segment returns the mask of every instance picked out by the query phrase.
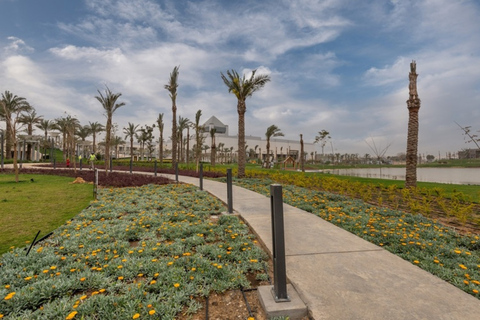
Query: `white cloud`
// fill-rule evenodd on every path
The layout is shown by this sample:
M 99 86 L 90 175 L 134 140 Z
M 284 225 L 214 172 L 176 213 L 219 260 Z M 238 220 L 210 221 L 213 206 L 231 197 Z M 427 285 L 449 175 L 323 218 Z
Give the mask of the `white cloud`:
M 11 36 L 6 39 L 11 43 L 7 44 L 4 49 L 4 53 L 8 55 L 15 54 L 29 54 L 34 52 L 35 50 L 31 47 L 26 44 L 23 40 L 16 37 Z

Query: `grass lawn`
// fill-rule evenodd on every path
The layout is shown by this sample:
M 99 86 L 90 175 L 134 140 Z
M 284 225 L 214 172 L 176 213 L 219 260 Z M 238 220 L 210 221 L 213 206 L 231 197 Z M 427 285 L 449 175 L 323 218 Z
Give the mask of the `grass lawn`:
M 41 230 L 39 238 L 54 230 L 76 215 L 88 205 L 93 198 L 92 185 L 84 184 L 70 184 L 75 179 L 68 177 L 41 175 L 20 174 L 20 183 L 15 183 L 15 177 L 11 174 L 0 174 L 0 254 L 6 253 L 11 246 L 22 247 L 33 240 L 37 232 Z

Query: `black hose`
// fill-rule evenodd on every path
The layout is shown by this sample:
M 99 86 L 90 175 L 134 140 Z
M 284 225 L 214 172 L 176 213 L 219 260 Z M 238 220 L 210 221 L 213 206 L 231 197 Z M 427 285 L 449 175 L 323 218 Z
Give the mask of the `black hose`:
M 37 238 L 41 231 L 42 230 L 39 230 L 36 235 L 29 248 L 26 254 L 27 257 L 31 249 L 36 242 L 35 242 Z
M 35 245 L 40 242 L 46 239 L 52 235 L 54 233 L 52 232 L 49 233 L 40 239 L 35 242 L 34 245 Z
M 246 304 L 247 309 L 249 314 L 249 317 L 253 317 L 253 313 L 252 312 L 249 304 L 246 297 L 243 287 L 240 288 L 241 291 Z

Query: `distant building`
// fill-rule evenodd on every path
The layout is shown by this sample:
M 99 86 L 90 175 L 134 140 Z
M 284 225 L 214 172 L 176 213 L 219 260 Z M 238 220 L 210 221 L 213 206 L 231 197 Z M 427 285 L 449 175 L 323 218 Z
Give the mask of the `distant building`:
M 480 149 L 467 149 L 458 152 L 458 158 L 461 159 L 476 159 L 480 158 Z

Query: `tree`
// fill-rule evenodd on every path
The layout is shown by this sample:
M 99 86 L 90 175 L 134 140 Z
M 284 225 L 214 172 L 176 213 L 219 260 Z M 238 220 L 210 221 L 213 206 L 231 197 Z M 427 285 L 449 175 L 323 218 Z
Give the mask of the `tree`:
M 315 139 L 314 143 L 320 143 L 322 151 L 322 161 L 324 161 L 324 148 L 327 143 L 330 138 L 331 140 L 330 134 L 329 132 L 323 129 L 317 133 L 319 134 L 319 135 L 315 137 Z
M 270 168 L 270 139 L 273 137 L 284 136 L 284 135 L 279 128 L 275 125 L 272 125 L 268 127 L 265 135 L 267 140 L 266 148 L 267 150 L 266 167 L 269 168 Z
M 19 119 L 19 123 L 26 125 L 28 127 L 26 129 L 27 135 L 32 136 L 33 134 L 33 126 L 37 124 L 42 120 L 42 116 L 38 116 L 36 112 L 33 108 L 27 113 L 22 115 L 21 115 Z M 27 147 L 27 160 L 32 160 L 32 144 L 28 142 Z
M 136 137 L 141 146 L 141 152 L 142 160 L 144 159 L 144 155 L 145 145 L 147 145 L 152 142 L 153 138 L 154 138 L 153 133 L 153 126 L 148 126 L 147 124 L 144 129 L 142 126 L 137 132 Z
M 227 71 L 227 77 L 221 73 L 222 79 L 227 87 L 229 92 L 235 95 L 237 99 L 237 111 L 239 116 L 238 125 L 238 178 L 242 178 L 245 177 L 246 156 L 245 145 L 245 123 L 246 99 L 251 96 L 257 91 L 264 87 L 266 83 L 270 81 L 269 75 L 259 75 L 255 76 L 257 70 L 253 70 L 250 78 L 246 79 L 244 74 L 242 78 L 235 70 Z
M 202 148 L 203 142 L 204 144 L 205 136 L 201 133 L 204 131 L 204 127 L 200 124 L 201 113 L 202 114 L 201 110 L 198 110 L 195 116 L 195 121 L 194 125 L 195 133 L 195 154 L 196 166 L 196 170 L 198 173 L 201 154 Z
M 175 66 L 170 76 L 169 82 L 164 87 L 169 93 L 172 103 L 172 167 L 175 168 L 177 164 L 177 159 L 176 155 L 177 151 L 177 133 L 176 112 L 177 110 L 176 103 L 178 83 L 179 66 Z
M 12 157 L 11 150 L 13 145 L 13 141 L 16 137 L 13 136 L 12 129 L 13 129 L 11 125 L 9 125 L 8 121 L 12 121 L 12 114 L 16 114 L 16 111 L 23 108 L 27 103 L 25 98 L 14 95 L 9 91 L 5 91 L 2 95 L 2 108 L 0 111 L 0 118 L 4 120 L 6 124 L 5 141 L 6 159 L 11 159 Z
M 178 125 L 177 130 L 178 128 L 178 140 L 180 144 L 178 148 L 178 161 L 183 163 L 184 159 L 184 150 L 183 131 L 188 128 L 190 121 L 188 118 L 184 118 L 180 116 L 179 115 Z
M 44 154 L 46 154 L 46 150 L 48 147 L 48 131 L 57 129 L 57 127 L 55 121 L 51 120 L 42 119 L 36 126 L 36 127 L 44 132 L 44 139 L 43 144 L 44 150 Z
M 83 141 L 85 141 L 87 137 L 91 134 L 90 126 L 86 125 L 84 126 L 79 126 L 79 127 L 76 132 L 76 135 Z
M 300 167 L 302 172 L 305 172 L 305 166 L 304 168 L 305 162 L 305 156 L 304 147 L 303 134 L 300 134 Z
M 216 152 L 215 136 L 216 130 L 215 128 L 211 128 L 209 134 L 210 132 L 211 142 L 211 157 L 210 161 L 212 166 L 215 166 Z
M 5 120 L 7 132 L 11 133 L 10 134 L 11 148 L 12 146 L 14 151 L 13 158 L 13 163 L 15 175 L 15 180 L 18 184 L 19 180 L 19 173 L 17 159 L 17 140 L 16 135 L 19 128 L 19 120 L 23 112 L 29 112 L 31 109 L 30 105 L 26 102 L 25 98 L 21 98 L 17 96 L 12 95 L 9 91 L 6 91 L 5 94 L 2 94 L 2 100 L 0 100 L 1 118 Z M 8 153 L 10 153 L 10 149 L 7 149 Z
M 101 132 L 105 131 L 105 127 L 101 124 L 97 122 L 89 122 L 89 128 L 92 135 L 93 150 L 92 148 L 93 153 L 96 153 L 96 135 Z
M 416 172 L 418 155 L 418 142 L 419 120 L 418 115 L 421 101 L 418 97 L 417 86 L 417 79 L 418 75 L 416 72 L 416 65 L 415 61 L 410 62 L 409 85 L 409 100 L 407 100 L 407 105 L 409 114 L 407 140 L 406 161 L 406 173 L 405 188 L 416 187 L 417 181 L 417 176 Z
M 105 144 L 105 171 L 108 176 L 108 170 L 110 167 L 110 146 L 111 140 L 112 120 L 114 112 L 121 107 L 125 105 L 125 102 L 117 103 L 118 98 L 123 94 L 119 93 L 112 93 L 110 89 L 106 87 L 104 96 L 98 89 L 99 96 L 94 96 L 101 104 L 105 112 L 107 119 L 105 129 L 106 133 Z
M 123 128 L 123 132 L 125 135 L 126 140 L 128 137 L 130 140 L 130 156 L 132 163 L 133 161 L 133 142 L 138 130 L 138 126 L 140 126 L 129 122 L 127 127 L 125 127 Z
M 480 149 L 480 146 L 478 142 L 480 142 L 480 139 L 479 139 L 477 134 L 472 134 L 471 131 L 471 126 L 467 126 L 463 127 L 459 124 L 456 122 L 455 122 L 463 131 L 465 136 L 467 136 L 469 140 L 468 140 L 464 143 L 468 143 L 472 142 L 475 144 L 478 149 Z
M 67 159 L 73 159 L 73 166 L 76 171 L 75 153 L 76 145 L 75 137 L 75 133 L 80 127 L 79 120 L 69 115 L 65 116 L 67 117 L 62 118 L 63 120 L 65 131 L 65 138 L 66 140 L 64 144 L 65 146 L 65 152 L 64 157 Z
M 157 120 L 157 124 L 159 131 L 159 159 L 161 164 L 163 164 L 163 142 L 164 138 L 163 137 L 164 125 L 163 118 L 164 114 L 163 113 L 159 113 Z

